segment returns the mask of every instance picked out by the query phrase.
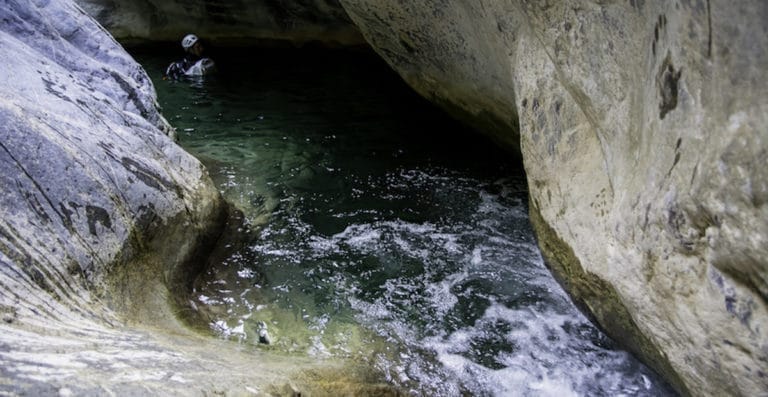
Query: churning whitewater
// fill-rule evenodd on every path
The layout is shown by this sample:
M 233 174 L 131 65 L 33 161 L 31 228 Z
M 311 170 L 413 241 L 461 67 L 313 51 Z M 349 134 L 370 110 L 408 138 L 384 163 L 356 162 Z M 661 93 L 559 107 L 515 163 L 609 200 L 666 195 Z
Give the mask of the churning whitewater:
M 619 350 L 575 309 L 543 265 L 530 231 L 521 180 L 482 181 L 443 169 L 425 170 L 399 170 L 381 179 L 352 187 L 355 192 L 375 191 L 387 200 L 420 200 L 430 201 L 437 216 L 430 222 L 411 222 L 369 209 L 364 212 L 369 222 L 351 222 L 342 231 L 326 236 L 302 219 L 306 212 L 318 209 L 312 205 L 277 212 L 244 253 L 238 253 L 223 271 L 209 279 L 199 297 L 201 303 L 218 307 L 222 315 L 211 324 L 219 335 L 255 343 L 264 324 L 274 339 L 272 348 L 315 355 L 339 355 L 364 360 L 385 374 L 388 381 L 419 392 L 453 395 L 466 391 L 482 395 L 653 395 L 653 376 L 626 353 Z M 360 219 L 361 211 L 327 214 L 338 219 Z
M 355 361 L 386 381 L 416 395 L 608 395 L 648 396 L 673 394 L 658 376 L 616 346 L 577 310 L 543 264 L 528 219 L 526 182 L 519 165 L 488 142 L 466 141 L 468 132 L 413 95 L 377 61 L 355 53 L 320 54 L 309 51 L 276 50 L 262 54 L 258 70 L 234 70 L 218 80 L 156 83 L 165 114 L 180 128 L 181 144 L 206 162 L 225 197 L 245 214 L 239 237 L 220 262 L 212 265 L 196 283 L 192 301 L 217 336 L 269 350 L 314 357 L 340 357 Z M 138 53 L 151 73 L 162 61 L 156 53 Z M 218 59 L 219 65 L 254 65 L 236 57 Z M 225 76 L 244 76 L 233 82 Z

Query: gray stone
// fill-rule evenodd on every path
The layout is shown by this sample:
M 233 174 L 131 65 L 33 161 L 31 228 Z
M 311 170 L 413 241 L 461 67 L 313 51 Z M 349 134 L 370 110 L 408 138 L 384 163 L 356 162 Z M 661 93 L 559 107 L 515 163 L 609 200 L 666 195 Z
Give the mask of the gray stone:
M 0 395 L 133 396 L 281 395 L 282 385 L 293 384 L 292 391 L 365 395 L 384 392 L 386 387 L 370 383 L 369 373 L 355 370 L 342 361 L 282 356 L 198 334 L 191 327 L 199 317 L 188 301 L 192 279 L 198 275 L 204 257 L 223 229 L 227 214 L 226 206 L 202 165 L 166 135 L 172 131 L 157 109 L 153 87 L 143 70 L 110 35 L 70 0 L 46 1 L 8 1 L 0 9 L 0 258 Z
M 264 388 L 292 381 L 309 391 L 298 372 L 317 365 L 294 357 L 289 360 L 197 335 L 178 320 L 178 315 L 191 308 L 177 304 L 188 293 L 188 284 L 196 274 L 192 259 L 214 241 L 223 226 L 225 205 L 202 165 L 163 133 L 171 130 L 157 110 L 153 86 L 141 67 L 95 22 L 70 1 L 4 1 L 0 13 L 0 241 L 0 394 L 5 395 L 254 395 L 265 394 Z M 340 364 L 325 362 L 327 377 L 336 376 Z
M 512 8 L 502 3 L 487 5 L 477 2 L 437 2 L 347 1 L 341 0 L 349 15 L 375 50 L 400 74 L 402 78 L 422 96 L 442 106 L 453 116 L 473 125 L 513 153 L 519 153 L 518 115 L 515 111 L 514 65 L 515 47 L 510 45 L 523 22 L 519 12 L 509 13 L 504 8 Z
M 768 174 L 765 167 L 768 148 L 768 3 L 758 0 L 737 2 L 719 1 L 502 1 L 412 2 L 340 0 L 373 48 L 416 90 L 450 110 L 457 109 L 498 141 L 520 146 L 530 187 L 531 213 L 545 258 L 562 284 L 610 334 L 666 376 L 681 393 L 695 395 L 763 395 L 768 388 L 768 265 Z
M 221 199 L 201 164 L 175 144 L 164 132 L 172 129 L 158 112 L 152 85 L 142 68 L 96 24 L 70 2 L 46 2 L 41 5 L 12 1 L 3 10 L 0 34 L 0 50 L 4 71 L 0 94 L 0 118 L 4 127 L 0 144 L 0 179 L 4 188 L 0 194 L 0 203 L 4 213 L 0 226 L 3 256 L 31 281 L 62 303 L 76 295 L 67 289 L 77 287 L 104 290 L 105 276 L 159 240 L 160 232 L 172 227 L 175 222 L 188 223 L 188 237 L 193 243 L 220 219 L 223 207 Z M 182 259 L 195 247 L 175 247 Z
M 727 2 L 722 0 L 520 1 L 395 2 L 384 0 L 341 0 L 343 7 L 371 45 L 420 93 L 476 126 L 501 144 L 522 154 L 530 185 L 531 215 L 547 262 L 566 289 L 610 334 L 666 376 L 681 393 L 695 395 L 762 395 L 768 388 L 768 266 L 768 177 L 766 169 L 768 110 L 768 3 L 758 0 Z M 201 343 L 176 323 L 176 310 L 189 310 L 183 303 L 167 304 L 195 272 L 183 265 L 218 220 L 221 204 L 201 166 L 159 131 L 169 129 L 155 107 L 152 86 L 143 72 L 107 34 L 68 1 L 5 2 L 0 14 L 0 51 L 4 73 L 0 75 L 0 167 L 2 171 L 0 242 L 0 392 L 51 395 L 66 389 L 74 394 L 195 394 L 250 393 L 261 385 L 293 384 L 295 371 L 312 365 L 243 353 L 211 340 Z M 335 2 L 158 2 L 127 2 L 79 1 L 120 38 L 176 40 L 190 30 L 215 40 L 281 39 L 299 43 L 316 40 L 349 44 L 360 40 Z M 148 324 L 166 331 L 141 332 Z

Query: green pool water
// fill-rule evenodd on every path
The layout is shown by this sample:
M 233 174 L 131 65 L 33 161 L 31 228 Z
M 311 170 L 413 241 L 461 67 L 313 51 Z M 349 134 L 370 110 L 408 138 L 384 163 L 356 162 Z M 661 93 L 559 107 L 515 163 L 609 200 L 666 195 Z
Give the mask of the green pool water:
M 306 49 L 232 49 L 215 53 L 219 74 L 204 80 L 162 81 L 163 68 L 181 53 L 174 47 L 132 48 L 154 81 L 165 116 L 178 129 L 180 144 L 203 161 L 226 199 L 243 212 L 245 222 L 222 257 L 198 279 L 192 301 L 209 324 L 211 335 L 287 354 L 348 360 L 384 381 L 414 395 L 563 396 L 665 396 L 674 394 L 659 377 L 606 337 L 577 310 L 543 265 L 527 216 L 527 192 L 521 164 L 476 133 L 468 130 L 412 93 L 384 63 L 368 52 Z M 265 332 L 270 344 L 260 343 L 259 332 Z

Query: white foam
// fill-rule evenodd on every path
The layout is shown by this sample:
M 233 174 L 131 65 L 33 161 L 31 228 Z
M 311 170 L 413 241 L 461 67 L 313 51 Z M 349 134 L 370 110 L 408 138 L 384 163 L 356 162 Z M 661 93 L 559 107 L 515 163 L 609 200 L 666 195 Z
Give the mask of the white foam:
M 630 357 L 625 353 L 602 349 L 565 331 L 566 325 L 592 327 L 578 312 L 559 313 L 550 311 L 540 312 L 528 309 L 512 309 L 494 302 L 473 326 L 460 329 L 448 335 L 429 338 L 416 342 L 435 352 L 439 362 L 464 384 L 479 394 L 490 394 L 500 396 L 570 396 L 594 394 L 596 390 L 600 393 L 614 395 L 634 395 L 640 390 L 649 390 L 652 386 L 648 378 L 642 374 L 631 376 L 622 373 L 621 369 Z M 482 340 L 486 332 L 499 332 L 489 328 L 500 321 L 507 325 L 509 331 L 502 334 L 511 350 L 497 355 L 495 361 L 505 367 L 498 369 L 492 369 L 472 361 L 468 355 L 473 350 L 473 341 Z
M 465 272 L 461 273 L 455 273 L 450 275 L 440 282 L 428 284 L 426 290 L 429 297 L 432 307 L 436 309 L 437 315 L 443 316 L 447 314 L 459 301 L 458 297 L 452 292 L 452 289 L 468 277 L 468 273 Z
M 479 265 L 482 261 L 482 252 L 481 248 L 477 247 L 473 249 L 471 260 L 471 264 L 475 266 Z
M 347 298 L 351 306 L 359 312 L 364 314 L 367 319 L 388 319 L 392 318 L 392 314 L 385 304 L 381 302 L 370 303 L 351 296 Z
M 243 268 L 237 272 L 238 277 L 246 279 L 252 279 L 256 274 L 256 273 L 253 269 L 249 268 Z
M 297 296 L 315 288 L 330 295 L 321 300 L 350 309 L 337 302 L 348 302 L 358 321 L 392 342 L 392 356 L 384 354 L 373 359 L 394 383 L 426 385 L 415 394 L 459 395 L 465 388 L 478 395 L 511 396 L 557 396 L 590 395 L 595 390 L 616 396 L 633 388 L 648 388 L 648 378 L 629 379 L 618 369 L 627 356 L 592 345 L 589 338 L 572 330 L 591 326 L 576 310 L 545 268 L 526 219 L 526 206 L 520 193 L 499 182 L 495 186 L 472 179 L 455 177 L 449 170 L 399 170 L 384 177 L 360 177 L 353 185 L 366 183 L 377 191 L 379 199 L 401 200 L 411 197 L 406 191 L 421 191 L 427 199 L 465 200 L 476 208 L 464 208 L 436 222 L 410 222 L 391 218 L 370 208 L 328 213 L 337 222 L 357 220 L 331 236 L 319 233 L 299 216 L 305 213 L 300 195 L 281 199 L 280 222 L 266 225 L 252 251 L 263 256 L 266 277 L 272 284 L 259 293 L 276 300 L 262 316 L 276 312 L 285 298 L 304 303 L 320 298 Z M 301 313 L 302 323 L 312 335 L 300 343 L 310 356 L 321 357 L 344 354 L 357 349 L 345 335 L 336 335 L 337 316 Z M 225 321 L 217 321 L 214 326 L 227 337 L 245 332 L 242 322 L 231 328 Z M 299 279 L 288 277 L 285 260 L 298 264 Z M 246 266 L 236 273 L 240 280 L 255 277 L 257 273 Z M 474 308 L 479 312 L 469 314 L 475 323 L 465 324 L 460 312 Z M 354 198 L 367 197 L 372 190 L 364 188 L 351 191 Z M 248 312 L 264 310 L 267 306 L 250 304 Z M 274 275 L 269 273 L 270 262 L 276 262 Z M 418 266 L 423 266 L 423 272 L 413 274 Z M 395 354 L 398 348 L 409 354 Z M 502 194 L 490 193 L 501 188 Z
M 212 305 L 221 304 L 221 302 L 215 298 L 211 298 L 205 295 L 200 294 L 197 299 L 203 304 L 208 305 Z
M 343 241 L 353 247 L 364 247 L 369 246 L 376 243 L 381 237 L 381 231 L 368 228 L 359 228 L 363 233 L 356 234 L 346 238 Z
M 327 347 L 323 344 L 321 335 L 315 335 L 310 338 L 310 346 L 307 352 L 309 356 L 315 357 L 319 357 L 324 358 L 332 356 L 331 352 L 329 351 Z
M 275 286 L 272 287 L 273 290 L 281 292 L 286 293 L 290 291 L 290 288 L 287 283 L 283 283 L 285 284 L 282 284 Z
M 247 336 L 244 325 L 243 320 L 239 318 L 238 323 L 235 327 L 230 327 L 225 320 L 216 320 L 210 324 L 211 329 L 218 335 L 224 338 L 237 337 L 241 341 L 246 340 Z

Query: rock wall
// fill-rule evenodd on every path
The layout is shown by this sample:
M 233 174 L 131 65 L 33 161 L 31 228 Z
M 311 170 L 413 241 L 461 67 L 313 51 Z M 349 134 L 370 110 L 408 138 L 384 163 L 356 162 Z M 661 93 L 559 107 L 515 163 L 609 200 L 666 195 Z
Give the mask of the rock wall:
M 361 45 L 366 44 L 358 30 L 351 22 L 337 0 L 265 0 L 253 1 L 231 0 L 204 0 L 182 1 L 143 0 L 118 2 L 110 0 L 77 0 L 78 4 L 99 21 L 115 37 L 122 41 L 139 40 L 164 41 L 180 41 L 185 34 L 193 32 L 206 40 L 230 44 L 260 42 L 287 42 L 299 45 L 315 42 L 320 42 L 329 45 Z
M 200 256 L 217 240 L 226 220 L 226 206 L 201 164 L 172 141 L 167 121 L 158 113 L 153 86 L 145 73 L 110 35 L 70 0 L 42 1 L 6 0 L 0 8 L 0 210 L 0 386 L 0 395 L 63 396 L 199 396 L 222 395 L 252 396 L 331 395 L 389 395 L 397 393 L 371 380 L 370 375 L 341 361 L 290 357 L 199 335 L 178 318 L 194 319 L 195 311 L 185 300 Z
M 0 186 L 0 310 L 3 316 L 0 335 L 0 391 L 44 395 L 57 390 L 55 381 L 82 372 L 105 370 L 104 358 L 114 354 L 117 340 L 142 352 L 140 337 L 113 330 L 121 322 L 105 301 L 128 311 L 139 297 L 110 288 L 111 278 L 131 274 L 140 282 L 135 266 L 151 266 L 160 270 L 153 276 L 156 281 L 147 291 L 168 297 L 169 280 L 184 273 L 181 269 L 204 238 L 218 227 L 224 205 L 201 165 L 166 136 L 169 126 L 157 111 L 153 88 L 145 72 L 101 28 L 70 2 L 48 2 L 6 1 L 0 13 L 0 56 L 3 72 L 0 76 Z M 176 231 L 187 244 L 170 247 L 167 232 Z M 80 392 L 97 388 L 101 378 L 78 384 Z M 93 357 L 78 355 L 89 343 L 103 348 L 85 348 Z M 166 301 L 158 300 L 156 308 L 168 307 Z
M 371 45 L 421 94 L 466 117 L 500 142 L 521 148 L 530 187 L 531 214 L 545 258 L 565 288 L 610 334 L 666 376 L 681 393 L 693 395 L 763 395 L 768 388 L 768 205 L 768 173 L 765 166 L 768 154 L 768 3 L 758 0 L 735 2 L 720 0 L 539 1 L 511 0 L 497 1 L 415 2 L 340 0 Z
M 546 260 L 567 290 L 608 332 L 665 375 L 685 395 L 762 395 L 768 388 L 768 269 L 768 178 L 766 174 L 768 109 L 768 3 L 758 0 L 733 3 L 722 0 L 506 1 L 411 2 L 340 0 L 346 11 L 371 45 L 420 93 L 523 155 L 530 186 L 531 213 Z M 189 281 L 184 264 L 221 221 L 222 204 L 201 166 L 160 132 L 168 126 L 156 111 L 151 85 L 141 68 L 96 24 L 69 1 L 8 1 L 0 8 L 0 118 L 2 125 L 0 145 L 0 316 L 0 392 L 19 394 L 194 394 L 260 391 L 259 385 L 284 382 L 302 363 L 267 359 L 185 334 L 175 321 L 172 290 Z M 176 40 L 190 30 L 212 39 L 271 39 L 349 43 L 360 39 L 335 2 L 233 1 L 123 3 L 79 1 L 119 37 Z M 147 335 L 145 327 L 162 329 Z
M 176 316 L 186 307 L 173 302 L 184 295 L 184 287 L 196 273 L 188 266 L 201 249 L 215 241 L 224 223 L 224 203 L 201 164 L 167 137 L 168 125 L 157 111 L 153 87 L 142 68 L 98 25 L 71 1 L 41 1 L 7 0 L 0 10 L 0 254 L 0 395 L 224 395 L 255 395 L 262 393 L 288 394 L 282 386 L 294 381 L 301 386 L 297 370 L 321 367 L 339 379 L 337 363 L 312 363 L 296 358 L 277 357 L 196 335 L 180 324 Z
M 503 1 L 493 5 L 464 1 L 447 3 L 434 1 L 406 2 L 341 1 L 350 16 L 358 26 L 369 43 L 419 94 L 443 107 L 453 116 L 473 125 L 513 153 L 519 154 L 518 114 L 515 110 L 514 63 L 509 60 L 515 58 L 516 49 L 513 43 L 521 22 L 519 13 L 509 12 Z
M 8 283 L 25 281 L 30 291 L 41 292 L 41 303 L 15 311 L 13 323 L 24 323 L 30 313 L 55 315 L 45 305 L 80 306 L 106 294 L 107 276 L 141 253 L 162 230 L 176 222 L 191 222 L 189 237 L 194 237 L 209 226 L 213 215 L 221 210 L 221 201 L 199 163 L 181 150 L 160 130 L 171 130 L 157 110 L 152 86 L 143 70 L 89 18 L 68 3 L 50 3 L 38 6 L 28 2 L 10 1 L 3 10 L 0 51 L 4 71 L 0 88 L 0 118 L 4 127 L 0 144 L 2 190 L 0 201 L 4 213 L 0 225 L 4 268 Z M 13 301 L 5 301 L 4 306 L 13 307 Z M 28 293 L 23 298 L 33 298 L 36 293 Z

